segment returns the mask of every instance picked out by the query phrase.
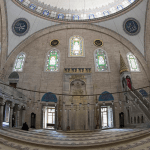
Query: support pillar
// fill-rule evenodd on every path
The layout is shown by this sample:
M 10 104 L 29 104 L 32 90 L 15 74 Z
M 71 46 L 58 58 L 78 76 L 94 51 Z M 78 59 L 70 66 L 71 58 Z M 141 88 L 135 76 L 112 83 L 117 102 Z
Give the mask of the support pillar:
M 16 120 L 16 127 L 19 127 L 20 123 L 20 109 L 21 109 L 20 105 L 17 105 Z
M 12 119 L 13 111 L 14 103 L 11 103 L 10 107 L 10 111 L 9 122 L 9 128 L 12 128 Z
M 25 106 L 22 111 L 22 127 L 24 122 L 25 124 Z
M 2 99 L 1 98 L 0 105 L 0 128 L 4 127 L 3 126 L 3 111 L 5 103 L 6 102 Z

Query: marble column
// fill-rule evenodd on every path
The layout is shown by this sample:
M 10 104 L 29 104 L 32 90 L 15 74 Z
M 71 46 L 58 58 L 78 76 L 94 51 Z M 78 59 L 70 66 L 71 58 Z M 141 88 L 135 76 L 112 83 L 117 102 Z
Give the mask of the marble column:
M 12 117 L 13 113 L 14 103 L 11 103 L 10 106 L 10 110 L 9 123 L 9 128 L 12 128 Z
M 4 108 L 5 102 L 2 98 L 0 101 L 0 128 L 4 127 L 3 126 L 3 110 Z
M 17 105 L 16 120 L 16 127 L 19 127 L 20 123 L 20 109 L 21 109 L 20 105 Z
M 22 112 L 22 125 L 23 127 L 23 123 L 25 122 L 25 110 L 26 112 L 25 107 L 23 107 Z

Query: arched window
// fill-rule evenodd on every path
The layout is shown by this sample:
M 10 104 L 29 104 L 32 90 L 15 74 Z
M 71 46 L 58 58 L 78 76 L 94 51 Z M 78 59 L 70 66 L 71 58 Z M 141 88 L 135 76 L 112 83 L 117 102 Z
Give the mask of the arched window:
M 78 36 L 72 36 L 69 41 L 69 55 L 67 56 L 72 57 L 84 57 L 85 56 L 84 49 L 84 41 L 82 37 Z
M 53 50 L 50 50 L 47 54 L 45 67 L 45 71 L 48 72 L 58 72 L 59 70 L 59 63 L 60 59 L 59 61 L 60 57 L 60 53 L 59 50 L 55 49 L 51 49 Z
M 18 72 L 22 72 L 23 71 L 24 61 L 25 63 L 25 58 L 26 56 L 24 52 L 21 52 L 17 57 L 14 64 L 13 71 Z
M 97 49 L 97 51 L 96 49 L 94 53 L 95 67 L 95 71 L 98 72 L 106 72 L 110 70 L 109 68 L 109 64 L 106 52 L 105 51 L 101 49 Z
M 140 71 L 137 59 L 136 58 L 132 53 L 128 53 L 127 56 L 128 62 L 130 67 L 130 71 L 135 72 L 139 72 Z

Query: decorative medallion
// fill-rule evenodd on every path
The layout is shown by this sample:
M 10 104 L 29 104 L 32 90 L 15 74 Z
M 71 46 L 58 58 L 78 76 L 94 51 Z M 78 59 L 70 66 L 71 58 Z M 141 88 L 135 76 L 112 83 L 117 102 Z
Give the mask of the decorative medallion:
M 54 47 L 55 46 L 59 45 L 59 40 L 55 39 L 55 40 L 50 41 L 50 46 Z
M 126 33 L 130 35 L 137 35 L 140 31 L 140 24 L 136 19 L 132 18 L 129 18 L 125 20 L 123 24 L 123 28 Z
M 23 18 L 18 18 L 20 19 L 15 20 L 12 26 L 12 30 L 15 35 L 19 36 L 23 36 L 24 35 L 29 31 L 30 25 L 27 19 Z
M 103 45 L 103 41 L 99 40 L 101 39 L 97 39 L 94 41 L 94 45 L 98 47 L 104 46 Z

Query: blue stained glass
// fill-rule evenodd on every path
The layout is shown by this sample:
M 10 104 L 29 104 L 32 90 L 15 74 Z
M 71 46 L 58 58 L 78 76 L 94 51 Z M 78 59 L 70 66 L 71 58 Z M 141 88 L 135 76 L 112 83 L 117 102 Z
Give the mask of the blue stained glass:
M 58 18 L 60 19 L 64 19 L 64 15 L 62 14 L 58 14 Z
M 99 101 L 113 101 L 114 99 L 113 95 L 110 93 L 106 91 L 102 93 L 99 97 Z
M 136 0 L 127 0 L 131 3 L 132 3 Z
M 118 5 L 117 8 L 118 10 L 122 10 L 123 8 L 123 6 L 122 5 Z
M 107 11 L 105 11 L 103 12 L 104 16 L 105 16 L 109 15 L 109 12 Z
M 57 98 L 56 95 L 50 92 L 47 93 L 43 95 L 45 96 L 43 96 L 41 101 L 48 102 L 57 102 Z
M 48 10 L 44 10 L 43 13 L 44 15 L 48 16 L 49 15 L 49 11 Z
M 32 3 L 29 7 L 30 9 L 35 10 L 36 6 L 33 4 Z
M 142 88 L 139 92 L 141 93 L 143 97 L 148 97 L 148 93 L 143 89 Z
M 23 0 L 18 0 L 21 2 L 23 2 Z
M 89 19 L 94 19 L 94 17 L 95 19 L 94 14 L 90 14 L 89 17 Z
M 79 16 L 78 15 L 74 15 L 73 18 L 73 20 L 79 20 Z

